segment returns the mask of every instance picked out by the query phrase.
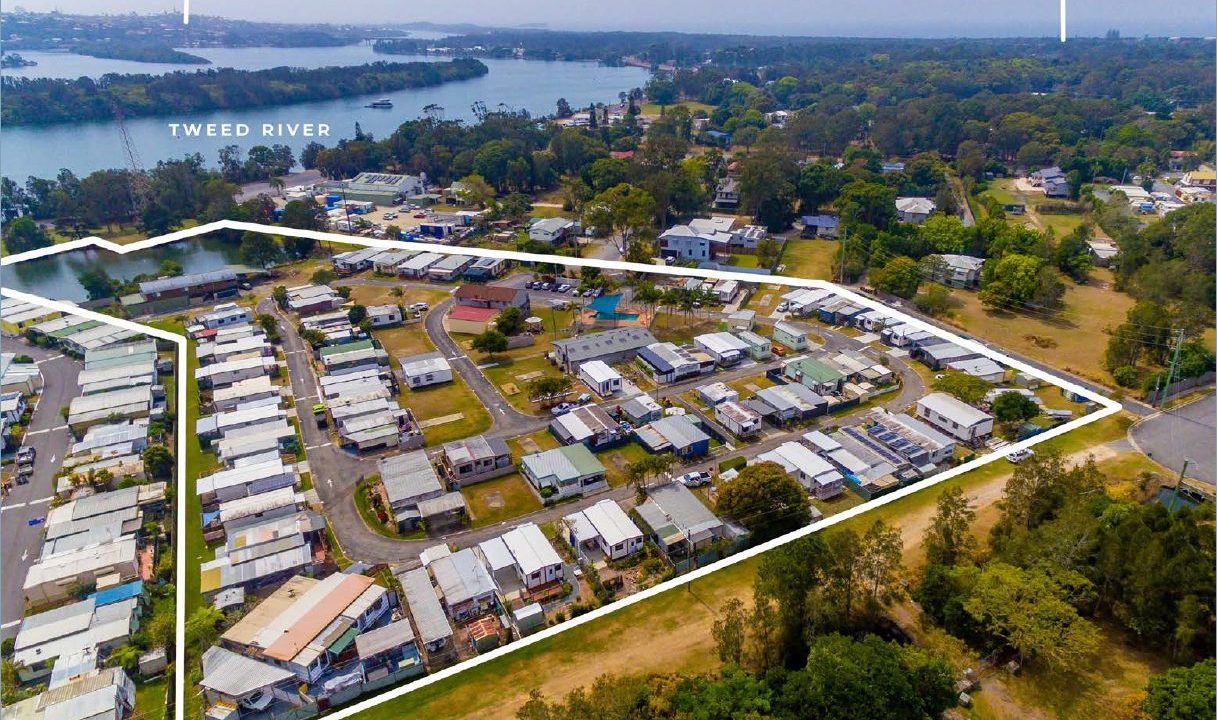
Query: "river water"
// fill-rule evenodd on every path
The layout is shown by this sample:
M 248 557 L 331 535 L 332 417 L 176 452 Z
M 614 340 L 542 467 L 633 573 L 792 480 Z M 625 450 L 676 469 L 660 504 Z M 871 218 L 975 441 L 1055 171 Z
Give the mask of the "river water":
M 59 300 L 78 302 L 87 301 L 87 294 L 77 279 L 82 270 L 101 264 L 111 276 L 117 279 L 130 279 L 139 274 L 156 272 L 163 260 L 170 259 L 181 264 L 186 273 L 199 273 L 242 264 L 238 253 L 238 243 L 225 241 L 214 237 L 202 237 L 160 246 L 121 256 L 105 250 L 80 250 L 16 264 L 0 269 L 0 286 Z
M 127 131 L 144 166 L 198 151 L 210 165 L 216 165 L 218 150 L 225 145 L 287 144 L 297 151 L 313 139 L 328 145 L 353 134 L 355 122 L 378 139 L 390 135 L 403 121 L 419 117 L 428 104 L 441 106 L 447 119 L 473 120 L 473 104 L 480 101 L 492 110 L 502 107 L 541 115 L 555 112 L 557 98 L 565 98 L 576 108 L 595 102 L 616 102 L 619 93 L 645 84 L 650 72 L 637 67 L 606 67 L 591 63 L 483 59 L 490 72 L 480 78 L 428 88 L 410 89 L 388 94 L 395 106 L 388 110 L 366 108 L 369 96 L 275 107 L 127 120 Z M 158 74 L 166 72 L 216 67 L 259 69 L 287 65 L 301 67 L 351 66 L 379 60 L 400 61 L 447 59 L 433 56 L 391 56 L 374 54 L 370 45 L 351 45 L 332 48 L 191 48 L 186 51 L 213 60 L 211 66 L 185 66 L 102 59 L 64 53 L 24 52 L 20 55 L 40 63 L 36 67 L 5 69 L 3 74 L 33 77 L 98 77 L 109 72 Z M 81 176 L 98 169 L 127 167 L 127 162 L 118 130 L 112 121 L 40 127 L 8 126 L 0 135 L 0 174 L 23 183 L 27 176 L 52 177 L 63 167 Z M 256 131 L 264 123 L 327 123 L 331 129 L 331 138 L 276 138 L 172 137 L 168 122 L 247 123 Z

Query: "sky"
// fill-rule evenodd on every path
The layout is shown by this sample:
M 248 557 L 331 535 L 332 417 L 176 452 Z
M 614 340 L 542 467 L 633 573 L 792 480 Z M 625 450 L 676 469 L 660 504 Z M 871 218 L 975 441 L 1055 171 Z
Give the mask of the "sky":
M 1061 0 L 807 0 L 766 0 L 761 4 L 732 0 L 508 0 L 445 0 L 433 3 L 397 0 L 358 0 L 355 4 L 328 0 L 191 0 L 191 12 L 252 20 L 292 22 L 374 23 L 423 21 L 509 27 L 530 24 L 556 29 L 599 30 L 666 30 L 696 32 L 832 36 L 931 37 L 1058 36 Z M 1068 0 L 1068 34 L 1094 37 L 1116 28 L 1125 36 L 1157 35 L 1210 36 L 1217 34 L 1217 4 L 1212 0 L 1173 0 L 1153 4 L 1142 0 Z M 19 0 L 8 6 L 34 11 L 137 13 L 180 11 L 183 0 Z

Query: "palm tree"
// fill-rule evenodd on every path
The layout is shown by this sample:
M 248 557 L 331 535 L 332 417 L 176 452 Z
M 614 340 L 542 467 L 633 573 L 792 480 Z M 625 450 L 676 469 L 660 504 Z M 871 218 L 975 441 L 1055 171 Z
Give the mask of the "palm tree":
M 275 191 L 278 195 L 282 196 L 282 192 L 285 186 L 285 180 L 281 177 L 276 176 L 269 179 L 268 183 L 271 189 Z

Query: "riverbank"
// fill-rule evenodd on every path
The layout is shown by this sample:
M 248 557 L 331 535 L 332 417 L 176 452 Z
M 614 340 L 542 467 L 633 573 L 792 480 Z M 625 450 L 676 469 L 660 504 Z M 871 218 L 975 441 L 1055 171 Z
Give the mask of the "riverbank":
M 379 62 L 353 67 L 331 67 L 308 69 L 282 67 L 255 71 L 224 69 L 212 72 L 185 73 L 168 76 L 127 75 L 109 78 L 104 85 L 63 80 L 4 79 L 0 121 L 9 126 L 42 126 L 110 119 L 118 108 L 127 118 L 176 115 L 201 111 L 222 111 L 281 106 L 386 93 L 406 89 L 433 86 L 485 76 L 490 68 L 476 59 L 459 58 L 448 61 L 387 63 Z

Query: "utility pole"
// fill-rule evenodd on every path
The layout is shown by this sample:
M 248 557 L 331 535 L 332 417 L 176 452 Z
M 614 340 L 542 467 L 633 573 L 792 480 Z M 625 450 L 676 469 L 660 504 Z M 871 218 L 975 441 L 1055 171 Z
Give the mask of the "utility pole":
M 1171 503 L 1168 508 L 1172 513 L 1176 509 L 1180 490 L 1188 467 L 1191 459 L 1185 458 L 1183 464 L 1173 491 Z
M 1179 363 L 1180 357 L 1181 347 L 1183 343 L 1183 329 L 1178 329 L 1175 334 L 1175 341 L 1171 359 L 1168 367 L 1166 379 L 1162 386 L 1158 400 L 1159 407 L 1164 404 Z

